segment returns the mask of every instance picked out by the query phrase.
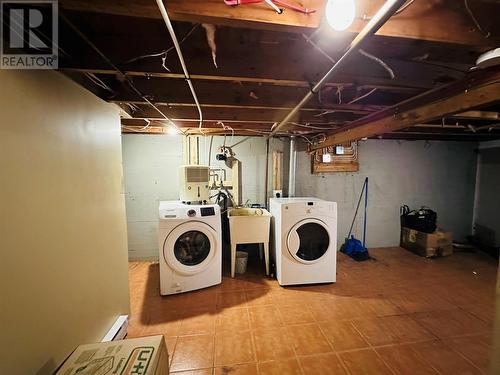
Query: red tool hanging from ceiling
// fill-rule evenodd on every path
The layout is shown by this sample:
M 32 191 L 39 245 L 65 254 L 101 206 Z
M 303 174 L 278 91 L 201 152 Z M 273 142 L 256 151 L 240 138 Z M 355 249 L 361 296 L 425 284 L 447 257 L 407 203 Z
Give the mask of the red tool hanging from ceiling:
M 304 14 L 310 14 L 316 12 L 316 10 L 306 8 L 298 5 L 290 4 L 281 0 L 224 0 L 225 5 L 234 6 L 240 5 L 261 3 L 264 2 L 277 12 L 278 14 L 282 14 L 285 10 L 279 7 L 280 6 L 285 7 Z

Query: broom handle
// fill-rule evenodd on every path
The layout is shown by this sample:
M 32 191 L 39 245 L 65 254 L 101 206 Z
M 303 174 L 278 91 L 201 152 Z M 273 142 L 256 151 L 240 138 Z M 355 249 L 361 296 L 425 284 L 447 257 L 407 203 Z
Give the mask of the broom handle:
M 363 193 L 367 184 L 368 178 L 365 178 L 365 179 L 361 193 L 359 197 L 359 198 L 356 209 L 355 214 L 352 221 L 348 236 L 347 235 L 348 240 L 351 236 L 352 231 L 355 220 L 356 219 L 359 208 L 363 195 Z M 366 218 L 366 214 L 365 212 L 365 216 Z M 366 207 L 366 204 L 365 205 Z M 365 210 L 366 212 L 366 209 Z
M 363 240 L 363 248 L 366 248 L 365 244 L 366 236 L 367 217 L 367 213 L 368 197 L 368 177 L 366 177 L 365 182 L 365 197 L 364 216 L 364 221 Z

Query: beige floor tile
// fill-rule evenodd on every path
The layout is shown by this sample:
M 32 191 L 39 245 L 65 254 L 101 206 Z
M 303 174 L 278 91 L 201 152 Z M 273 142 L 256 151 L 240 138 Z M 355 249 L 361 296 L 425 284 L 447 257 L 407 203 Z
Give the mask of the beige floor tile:
M 330 321 L 319 323 L 319 324 L 322 331 L 330 343 L 333 347 L 335 351 L 341 351 L 365 348 L 369 346 L 365 339 L 358 332 L 350 321 Z
M 465 337 L 453 338 L 445 340 L 445 343 L 453 349 L 461 354 L 474 364 L 476 366 L 486 372 L 488 370 L 492 353 L 491 347 L 487 344 L 487 340 L 482 336 L 467 336 Z
M 220 309 L 218 312 L 216 322 L 216 331 L 245 331 L 250 329 L 250 322 L 248 310 L 247 308 L 232 308 L 228 309 Z
M 230 366 L 216 367 L 214 370 L 214 375 L 259 375 L 258 371 L 257 366 L 256 364 L 249 364 L 245 365 L 234 365 Z
M 331 352 L 333 350 L 328 341 L 321 331 L 320 327 L 316 324 L 304 324 L 300 325 L 288 326 L 287 329 L 294 348 L 297 355 L 310 355 Z
M 273 290 L 271 289 L 257 288 L 259 289 L 254 289 L 246 290 L 245 293 L 248 306 L 253 306 L 272 305 L 276 303 Z
M 418 375 L 438 375 L 438 372 L 409 346 L 405 345 L 397 345 L 395 346 L 388 346 L 375 349 L 386 364 L 398 375 L 415 375 L 418 368 Z
M 480 333 L 484 332 L 488 330 L 488 326 L 485 322 L 465 311 L 457 308 L 457 309 L 437 311 L 418 313 L 412 315 L 419 323 L 439 338 L 443 338 L 455 336 L 461 336 L 469 334 Z
M 197 336 L 184 336 L 178 338 L 172 360 L 171 367 L 171 371 L 191 370 L 198 369 L 209 368 L 213 367 L 214 361 L 214 335 L 199 335 Z
M 385 375 L 392 374 L 392 372 L 383 362 L 373 350 L 369 349 L 364 349 L 364 350 L 348 352 L 339 353 L 340 358 L 351 374 L 362 375 Z
M 362 319 L 353 321 L 353 323 L 356 328 L 367 341 L 370 344 L 374 346 L 410 342 L 433 339 L 435 337 L 408 316 L 388 316 L 378 318 Z
M 204 369 L 187 371 L 171 372 L 170 373 L 170 374 L 177 375 L 213 375 L 214 369 L 212 368 L 208 369 Z
M 259 375 L 302 375 L 300 367 L 297 360 L 294 357 L 293 359 L 279 360 L 275 361 L 271 361 L 263 363 L 259 363 L 258 366 Z
M 273 328 L 278 327 L 283 325 L 279 311 L 277 307 L 273 305 L 267 305 L 265 306 L 253 306 L 249 307 L 250 323 L 252 329 Z
M 299 357 L 300 364 L 302 368 L 304 375 L 330 375 L 334 374 L 337 375 L 347 374 L 341 362 L 336 354 L 330 353 L 332 354 L 326 354 L 303 357 Z
M 190 312 L 186 317 L 182 319 L 179 329 L 178 334 L 179 336 L 186 335 L 203 334 L 207 334 L 214 333 L 215 327 L 216 315 L 211 312 L 207 312 L 204 310 L 200 311 L 196 310 Z
M 222 292 L 217 294 L 217 309 L 226 308 L 224 309 L 231 308 L 239 308 L 246 307 L 246 300 L 245 293 L 242 289 L 242 291 L 234 291 Z
M 272 360 L 284 359 L 294 357 L 295 353 L 294 354 L 293 346 L 287 331 L 285 328 L 278 328 L 276 329 L 262 329 L 253 331 L 253 336 L 255 345 L 257 360 L 260 362 Z
M 465 375 L 478 374 L 481 372 L 460 355 L 442 342 L 440 341 L 434 341 L 425 343 L 413 344 L 411 346 L 415 351 L 443 375 Z
M 216 347 L 215 366 L 223 366 L 241 364 L 255 362 L 256 360 L 252 339 L 252 335 L 250 331 L 225 331 L 217 333 L 215 343 Z
M 290 305 L 278 305 L 278 309 L 280 313 L 282 320 L 285 325 L 300 324 L 307 323 L 311 323 L 315 321 L 313 316 L 307 305 L 303 304 L 292 304 Z

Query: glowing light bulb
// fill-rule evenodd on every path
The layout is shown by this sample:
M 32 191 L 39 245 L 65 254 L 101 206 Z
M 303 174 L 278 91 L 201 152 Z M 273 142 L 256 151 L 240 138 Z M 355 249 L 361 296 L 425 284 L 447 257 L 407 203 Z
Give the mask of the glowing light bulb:
M 355 0 L 328 0 L 325 11 L 326 17 L 328 23 L 334 30 L 338 31 L 342 31 L 346 29 L 353 23 L 355 16 Z
M 171 125 L 167 127 L 167 131 L 166 131 L 168 135 L 175 135 L 179 134 L 179 133 L 178 129 Z

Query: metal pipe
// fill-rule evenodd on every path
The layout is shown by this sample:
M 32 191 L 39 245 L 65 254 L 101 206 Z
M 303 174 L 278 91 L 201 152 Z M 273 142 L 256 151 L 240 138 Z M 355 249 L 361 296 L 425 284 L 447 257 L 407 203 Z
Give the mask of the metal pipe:
M 288 114 L 281 122 L 272 129 L 270 136 L 274 135 L 290 121 L 291 121 L 294 116 L 327 82 L 338 69 L 344 65 L 348 57 L 354 52 L 355 52 L 363 40 L 369 35 L 374 34 L 407 0 L 387 0 L 384 4 L 370 20 L 361 31 L 354 39 L 341 57 L 332 67 Z
M 270 140 L 268 137 L 266 140 L 266 149 L 265 168 L 265 187 L 264 191 L 265 195 L 264 206 L 268 208 L 268 192 L 269 172 L 269 156 Z
M 166 9 L 163 3 L 163 0 L 156 0 L 159 9 L 165 24 L 169 33 L 171 37 L 176 51 L 184 74 L 185 79 L 188 85 L 197 108 L 199 116 L 199 130 L 203 135 L 202 125 L 203 127 L 203 116 L 200 104 L 184 60 L 180 46 Z
M 290 197 L 294 197 L 295 195 L 295 190 L 296 168 L 296 137 L 291 135 L 290 140 L 290 151 L 289 162 L 288 195 Z
M 92 41 L 82 32 L 63 14 L 59 12 L 59 15 L 73 31 L 93 49 L 97 54 L 125 80 L 134 92 L 164 118 L 167 122 L 181 133 L 186 135 L 187 133 L 177 126 L 173 120 L 168 117 L 164 112 L 160 110 L 156 104 L 152 102 L 140 91 L 136 87 L 133 83 L 129 76 L 112 62 Z

